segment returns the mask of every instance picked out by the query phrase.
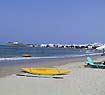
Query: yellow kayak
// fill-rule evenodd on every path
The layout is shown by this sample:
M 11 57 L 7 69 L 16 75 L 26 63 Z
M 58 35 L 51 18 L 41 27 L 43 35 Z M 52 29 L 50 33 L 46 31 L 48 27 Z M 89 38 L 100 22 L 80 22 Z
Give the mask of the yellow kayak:
M 38 74 L 48 75 L 53 74 L 64 74 L 70 72 L 70 70 L 59 69 L 55 68 L 21 68 L 23 72 L 24 71 L 29 73 Z

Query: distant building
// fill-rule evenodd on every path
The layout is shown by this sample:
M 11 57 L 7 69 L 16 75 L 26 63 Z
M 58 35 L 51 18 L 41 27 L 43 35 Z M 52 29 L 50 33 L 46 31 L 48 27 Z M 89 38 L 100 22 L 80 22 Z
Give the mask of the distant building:
M 14 46 L 20 46 L 33 47 L 42 47 L 55 48 L 76 48 L 80 49 L 83 48 L 92 49 L 96 49 L 96 48 L 101 46 L 104 44 L 98 43 L 84 44 L 27 44 L 16 42 L 8 42 L 7 45 Z
M 8 42 L 7 45 L 16 46 L 27 46 L 25 44 L 17 42 Z

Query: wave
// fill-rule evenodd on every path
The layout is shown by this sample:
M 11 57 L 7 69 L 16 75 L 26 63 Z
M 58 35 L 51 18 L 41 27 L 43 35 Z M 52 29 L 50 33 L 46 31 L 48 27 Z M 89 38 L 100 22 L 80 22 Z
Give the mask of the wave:
M 32 60 L 35 59 L 33 60 L 38 59 L 52 59 L 61 58 L 65 58 L 78 57 L 88 56 L 91 55 L 89 56 L 96 55 L 100 55 L 102 53 L 91 53 L 93 54 L 88 54 L 74 55 L 65 55 L 53 56 L 39 57 L 19 57 L 5 58 L 0 58 L 0 61 L 7 61 L 20 60 Z

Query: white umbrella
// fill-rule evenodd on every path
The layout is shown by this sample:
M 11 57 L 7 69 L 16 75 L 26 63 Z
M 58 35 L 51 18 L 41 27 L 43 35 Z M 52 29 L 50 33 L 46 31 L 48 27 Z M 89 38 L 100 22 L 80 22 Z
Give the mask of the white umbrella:
M 95 49 L 100 50 L 104 51 L 103 52 L 102 56 L 103 54 L 104 56 L 105 46 L 105 45 L 101 46 Z
M 102 46 L 101 46 L 95 49 L 100 50 L 105 50 L 105 45 L 104 45 Z

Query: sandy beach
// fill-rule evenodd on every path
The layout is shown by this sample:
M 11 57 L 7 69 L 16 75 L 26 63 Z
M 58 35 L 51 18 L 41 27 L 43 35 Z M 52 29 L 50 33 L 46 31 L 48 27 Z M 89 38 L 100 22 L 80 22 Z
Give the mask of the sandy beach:
M 63 69 L 67 69 L 72 70 L 71 72 L 66 75 L 58 75 L 63 77 L 63 79 L 45 78 L 26 77 L 24 76 L 16 76 L 16 73 L 21 73 L 20 69 L 22 66 L 26 66 L 30 67 L 34 65 L 24 65 L 9 67 L 4 67 L 5 70 L 9 71 L 10 73 L 4 72 L 4 70 L 0 70 L 2 75 L 0 79 L 0 94 L 3 95 L 43 95 L 41 94 L 46 95 L 105 95 L 105 76 L 105 69 L 93 68 L 88 68 L 84 67 L 84 66 L 86 62 L 86 57 L 81 57 L 83 58 L 77 58 L 65 60 L 55 61 L 49 62 L 50 65 L 47 64 L 49 63 L 43 63 L 43 65 L 37 65 L 37 67 L 40 66 L 51 67 L 55 67 Z M 103 56 L 94 56 L 92 57 L 94 61 L 101 61 L 105 60 L 105 57 Z M 11 73 L 12 72 L 10 71 L 14 72 L 15 73 Z M 3 74 L 3 72 L 5 73 L 7 74 Z M 11 68 L 12 70 L 9 69 Z

